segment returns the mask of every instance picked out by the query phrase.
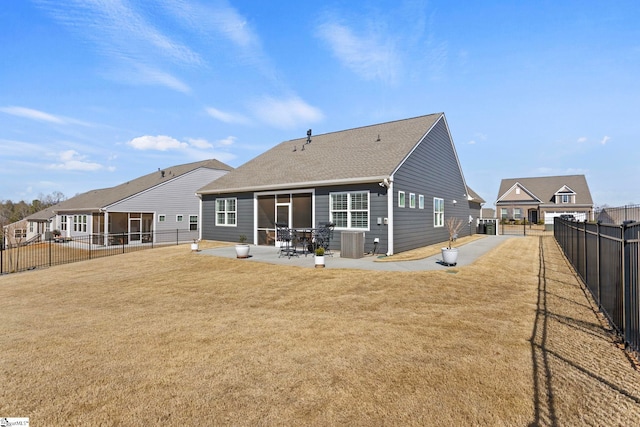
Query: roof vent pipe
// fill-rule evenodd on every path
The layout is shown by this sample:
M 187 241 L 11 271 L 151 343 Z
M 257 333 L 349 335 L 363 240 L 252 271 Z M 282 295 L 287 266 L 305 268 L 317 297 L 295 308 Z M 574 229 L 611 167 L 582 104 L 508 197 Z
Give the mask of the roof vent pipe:
M 311 139 L 312 131 L 310 128 L 307 132 L 307 142 L 306 142 L 307 144 L 311 143 Z

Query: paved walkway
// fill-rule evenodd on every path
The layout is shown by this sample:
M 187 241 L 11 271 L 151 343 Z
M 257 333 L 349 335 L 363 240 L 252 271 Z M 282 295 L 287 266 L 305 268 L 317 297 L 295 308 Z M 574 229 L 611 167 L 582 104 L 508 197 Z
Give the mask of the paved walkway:
M 326 268 L 335 268 L 387 271 L 408 271 L 441 270 L 452 268 L 442 264 L 442 258 L 440 254 L 419 260 L 412 261 L 382 262 L 376 262 L 380 256 L 367 255 L 359 259 L 342 258 L 337 250 L 333 256 L 325 256 L 325 262 Z M 302 254 L 296 257 L 280 257 L 277 249 L 271 246 L 251 246 L 249 259 L 241 261 L 254 261 L 311 268 L 315 268 L 314 263 L 314 256 L 310 254 L 306 256 Z M 465 266 L 472 263 L 478 258 L 499 245 L 507 239 L 518 237 L 510 236 L 492 235 L 458 246 L 459 251 L 457 267 Z M 203 250 L 199 253 L 205 255 L 211 255 L 230 258 L 236 258 L 234 245 Z

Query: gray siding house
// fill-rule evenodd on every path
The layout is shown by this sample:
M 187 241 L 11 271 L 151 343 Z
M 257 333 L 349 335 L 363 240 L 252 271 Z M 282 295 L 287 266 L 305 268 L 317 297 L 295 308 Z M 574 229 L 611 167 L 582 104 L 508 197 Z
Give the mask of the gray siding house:
M 199 238 L 201 216 L 199 199 L 196 195 L 196 190 L 206 183 L 216 180 L 230 171 L 231 167 L 214 159 L 169 167 L 143 176 L 114 187 L 89 191 L 62 202 L 49 209 L 53 212 L 51 228 L 59 230 L 64 238 L 77 238 L 91 235 L 95 244 L 158 242 L 163 240 L 163 235 L 175 242 L 176 232 L 169 236 L 168 231 L 181 232 L 185 239 Z
M 365 233 L 365 251 L 371 251 L 376 243 L 378 252 L 392 254 L 448 240 L 448 235 L 444 225 L 446 218 L 457 217 L 470 225 L 459 234 L 463 236 L 474 232 L 476 226 L 471 224 L 470 196 L 444 113 L 423 116 L 319 135 L 308 133 L 307 137 L 283 142 L 199 190 L 202 201 L 202 239 L 234 242 L 243 234 L 254 244 L 271 244 L 276 223 L 284 223 L 296 229 L 312 228 L 324 222 L 335 223 L 333 248 L 339 250 L 341 231 L 361 231 Z

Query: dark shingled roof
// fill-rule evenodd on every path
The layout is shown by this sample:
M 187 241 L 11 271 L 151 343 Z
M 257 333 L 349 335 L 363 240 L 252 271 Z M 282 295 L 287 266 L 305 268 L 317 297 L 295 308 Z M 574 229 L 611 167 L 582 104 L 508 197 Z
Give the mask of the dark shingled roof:
M 345 183 L 370 182 L 390 176 L 439 119 L 444 117 L 443 112 L 423 116 L 330 133 L 311 136 L 311 143 L 306 144 L 306 137 L 283 142 L 202 188 L 197 193 L 209 194 L 316 186 Z

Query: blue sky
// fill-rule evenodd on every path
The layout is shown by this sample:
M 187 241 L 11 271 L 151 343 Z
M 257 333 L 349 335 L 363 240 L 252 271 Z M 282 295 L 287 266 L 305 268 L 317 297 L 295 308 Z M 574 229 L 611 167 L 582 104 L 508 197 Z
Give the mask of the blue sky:
M 615 206 L 640 202 L 636 180 L 639 171 L 640 27 L 640 7 L 635 1 L 359 1 L 293 2 L 156 0 L 4 0 L 0 12 L 0 200 L 30 200 L 59 190 L 68 197 L 88 190 L 112 186 L 168 166 L 215 157 L 235 168 L 280 142 L 306 136 L 307 128 L 318 134 L 439 112 L 445 112 L 467 183 L 493 207 L 501 178 L 585 174 L 596 204 Z

